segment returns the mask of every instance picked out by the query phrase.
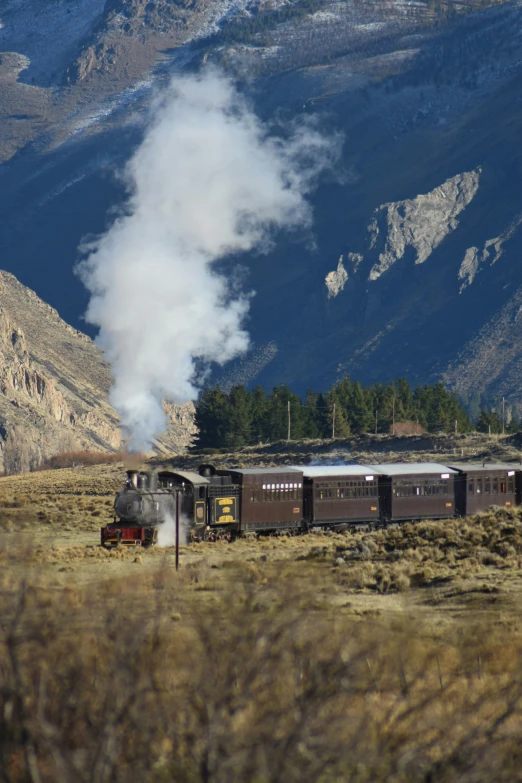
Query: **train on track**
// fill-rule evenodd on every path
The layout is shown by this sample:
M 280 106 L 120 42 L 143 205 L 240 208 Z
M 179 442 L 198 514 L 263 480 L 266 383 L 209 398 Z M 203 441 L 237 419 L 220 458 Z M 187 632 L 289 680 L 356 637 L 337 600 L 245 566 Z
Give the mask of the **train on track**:
M 121 545 L 148 546 L 157 543 L 162 528 L 178 516 L 192 541 L 225 539 L 230 540 L 243 535 L 273 534 L 291 532 L 299 533 L 314 529 L 339 529 L 363 526 L 371 529 L 405 521 L 469 516 L 490 506 L 514 507 L 520 505 L 522 493 L 522 466 L 506 464 L 457 464 L 450 466 L 433 463 L 286 467 L 217 469 L 211 465 L 201 465 L 198 472 L 171 470 L 147 471 L 128 471 L 125 487 L 115 496 L 114 521 L 101 529 L 101 544 L 106 547 Z

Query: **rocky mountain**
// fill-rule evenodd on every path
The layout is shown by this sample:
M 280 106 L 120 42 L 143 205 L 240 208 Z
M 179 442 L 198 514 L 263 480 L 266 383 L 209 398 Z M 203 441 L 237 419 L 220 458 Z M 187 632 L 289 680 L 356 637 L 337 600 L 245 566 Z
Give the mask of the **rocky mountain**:
M 239 79 L 262 115 L 293 119 L 314 114 L 325 127 L 338 129 L 346 136 L 341 166 L 314 196 L 315 223 L 312 237 L 280 237 L 262 263 L 251 257 L 232 260 L 249 269 L 246 287 L 255 290 L 248 327 L 252 335 L 252 353 L 226 369 L 220 380 L 225 384 L 246 381 L 272 385 L 285 381 L 297 391 L 325 387 L 345 371 L 365 382 L 404 375 L 414 383 L 442 379 L 466 397 L 478 391 L 490 401 L 504 395 L 512 404 L 521 403 L 522 355 L 520 336 L 522 221 L 521 155 L 522 5 L 516 0 L 502 4 L 432 0 L 71 0 L 5 0 L 0 11 L 0 237 L 2 265 L 54 306 L 67 321 L 80 328 L 87 297 L 73 271 L 81 238 L 102 231 L 122 196 L 122 184 L 114 175 L 138 144 L 152 94 L 175 72 L 215 62 Z
M 31 290 L 22 285 L 13 275 L 0 271 L 0 454 L 2 458 L 7 439 L 26 449 L 29 459 L 36 463 L 44 457 L 62 451 L 89 449 L 94 451 L 115 452 L 122 449 L 122 441 L 116 414 L 107 401 L 111 381 L 109 371 L 98 348 L 89 337 L 66 324 L 52 307 L 46 304 Z M 194 431 L 192 405 L 177 407 L 166 403 L 166 409 L 171 423 L 168 432 L 155 448 L 158 453 L 185 450 Z

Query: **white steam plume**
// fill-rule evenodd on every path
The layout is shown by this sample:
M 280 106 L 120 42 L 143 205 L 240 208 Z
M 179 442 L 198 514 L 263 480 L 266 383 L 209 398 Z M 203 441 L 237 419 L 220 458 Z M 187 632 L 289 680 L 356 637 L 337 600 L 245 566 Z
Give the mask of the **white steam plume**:
M 160 547 L 171 547 L 176 545 L 176 525 L 175 520 L 171 515 L 167 515 L 164 521 L 158 526 L 157 545 Z M 179 545 L 186 545 L 189 540 L 189 534 L 190 524 L 187 518 L 182 515 L 180 516 L 179 533 Z
M 213 262 L 232 253 L 267 248 L 273 229 L 294 229 L 311 223 L 311 209 L 305 198 L 321 170 L 336 160 L 340 145 L 338 138 L 327 138 L 305 123 L 284 138 L 272 136 L 227 78 L 213 69 L 198 75 L 175 77 L 154 108 L 153 118 L 142 143 L 125 168 L 130 193 L 124 214 L 117 219 L 108 232 L 88 247 L 89 257 L 79 265 L 81 277 L 92 295 L 86 317 L 89 322 L 100 327 L 99 340 L 112 370 L 114 382 L 110 397 L 133 448 L 145 448 L 165 427 L 162 397 L 179 403 L 197 398 L 195 361 L 224 363 L 248 349 L 248 336 L 241 326 L 248 309 L 248 296 L 235 294 L 232 284 L 213 268 Z

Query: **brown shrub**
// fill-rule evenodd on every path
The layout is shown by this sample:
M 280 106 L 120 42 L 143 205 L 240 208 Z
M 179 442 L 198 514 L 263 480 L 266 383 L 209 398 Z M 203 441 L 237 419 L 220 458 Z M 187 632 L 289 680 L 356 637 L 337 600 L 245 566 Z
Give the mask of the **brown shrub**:
M 398 592 L 404 592 L 408 590 L 410 586 L 411 582 L 409 577 L 404 573 L 400 573 L 395 576 L 394 581 L 394 585 Z
M 183 781 L 206 783 L 376 781 L 490 783 L 518 780 L 522 757 L 516 733 L 522 719 L 521 639 L 506 626 L 460 627 L 442 641 L 431 639 L 405 616 L 388 625 L 369 612 L 356 618 L 339 614 L 335 620 L 315 612 L 316 587 L 298 579 L 275 580 L 278 586 L 253 584 L 249 570 L 236 566 L 218 598 L 195 591 L 191 581 L 164 569 L 148 576 L 139 568 L 133 586 L 115 581 L 87 589 L 47 590 L 1 580 L 3 614 L 0 635 L 0 768 L 7 783 L 105 782 L 118 783 Z
M 389 433 L 398 436 L 420 435 L 424 434 L 428 431 L 417 422 L 406 420 L 408 421 L 396 422 L 393 426 L 390 426 Z
M 72 468 L 80 466 L 86 466 L 118 463 L 127 461 L 130 458 L 137 461 L 142 461 L 147 458 L 143 455 L 131 455 L 127 452 L 110 453 L 86 451 L 69 451 L 53 455 L 44 460 L 38 469 L 42 470 Z

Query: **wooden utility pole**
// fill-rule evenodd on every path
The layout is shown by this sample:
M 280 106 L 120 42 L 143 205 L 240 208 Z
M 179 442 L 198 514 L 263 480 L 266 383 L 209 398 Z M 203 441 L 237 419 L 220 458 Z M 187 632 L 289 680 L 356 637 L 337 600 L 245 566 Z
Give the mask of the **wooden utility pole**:
M 392 434 L 394 437 L 395 433 L 395 397 L 394 395 L 392 406 Z
M 288 400 L 288 407 L 287 405 L 288 411 L 288 422 L 287 441 L 289 442 L 291 438 L 291 415 L 290 400 Z
M 379 411 L 375 410 L 375 435 L 377 435 L 378 431 L 378 412 Z
M 337 404 L 333 403 L 332 426 L 332 439 L 335 439 L 335 415 L 336 405 Z
M 176 492 L 176 507 L 175 530 L 176 535 L 175 552 L 175 568 L 177 572 L 179 568 L 179 532 L 180 510 L 180 493 L 178 489 Z
M 457 436 L 458 432 L 458 422 L 459 421 L 455 420 L 455 433 Z
M 502 433 L 504 436 L 505 432 L 505 397 L 503 397 L 502 400 Z

